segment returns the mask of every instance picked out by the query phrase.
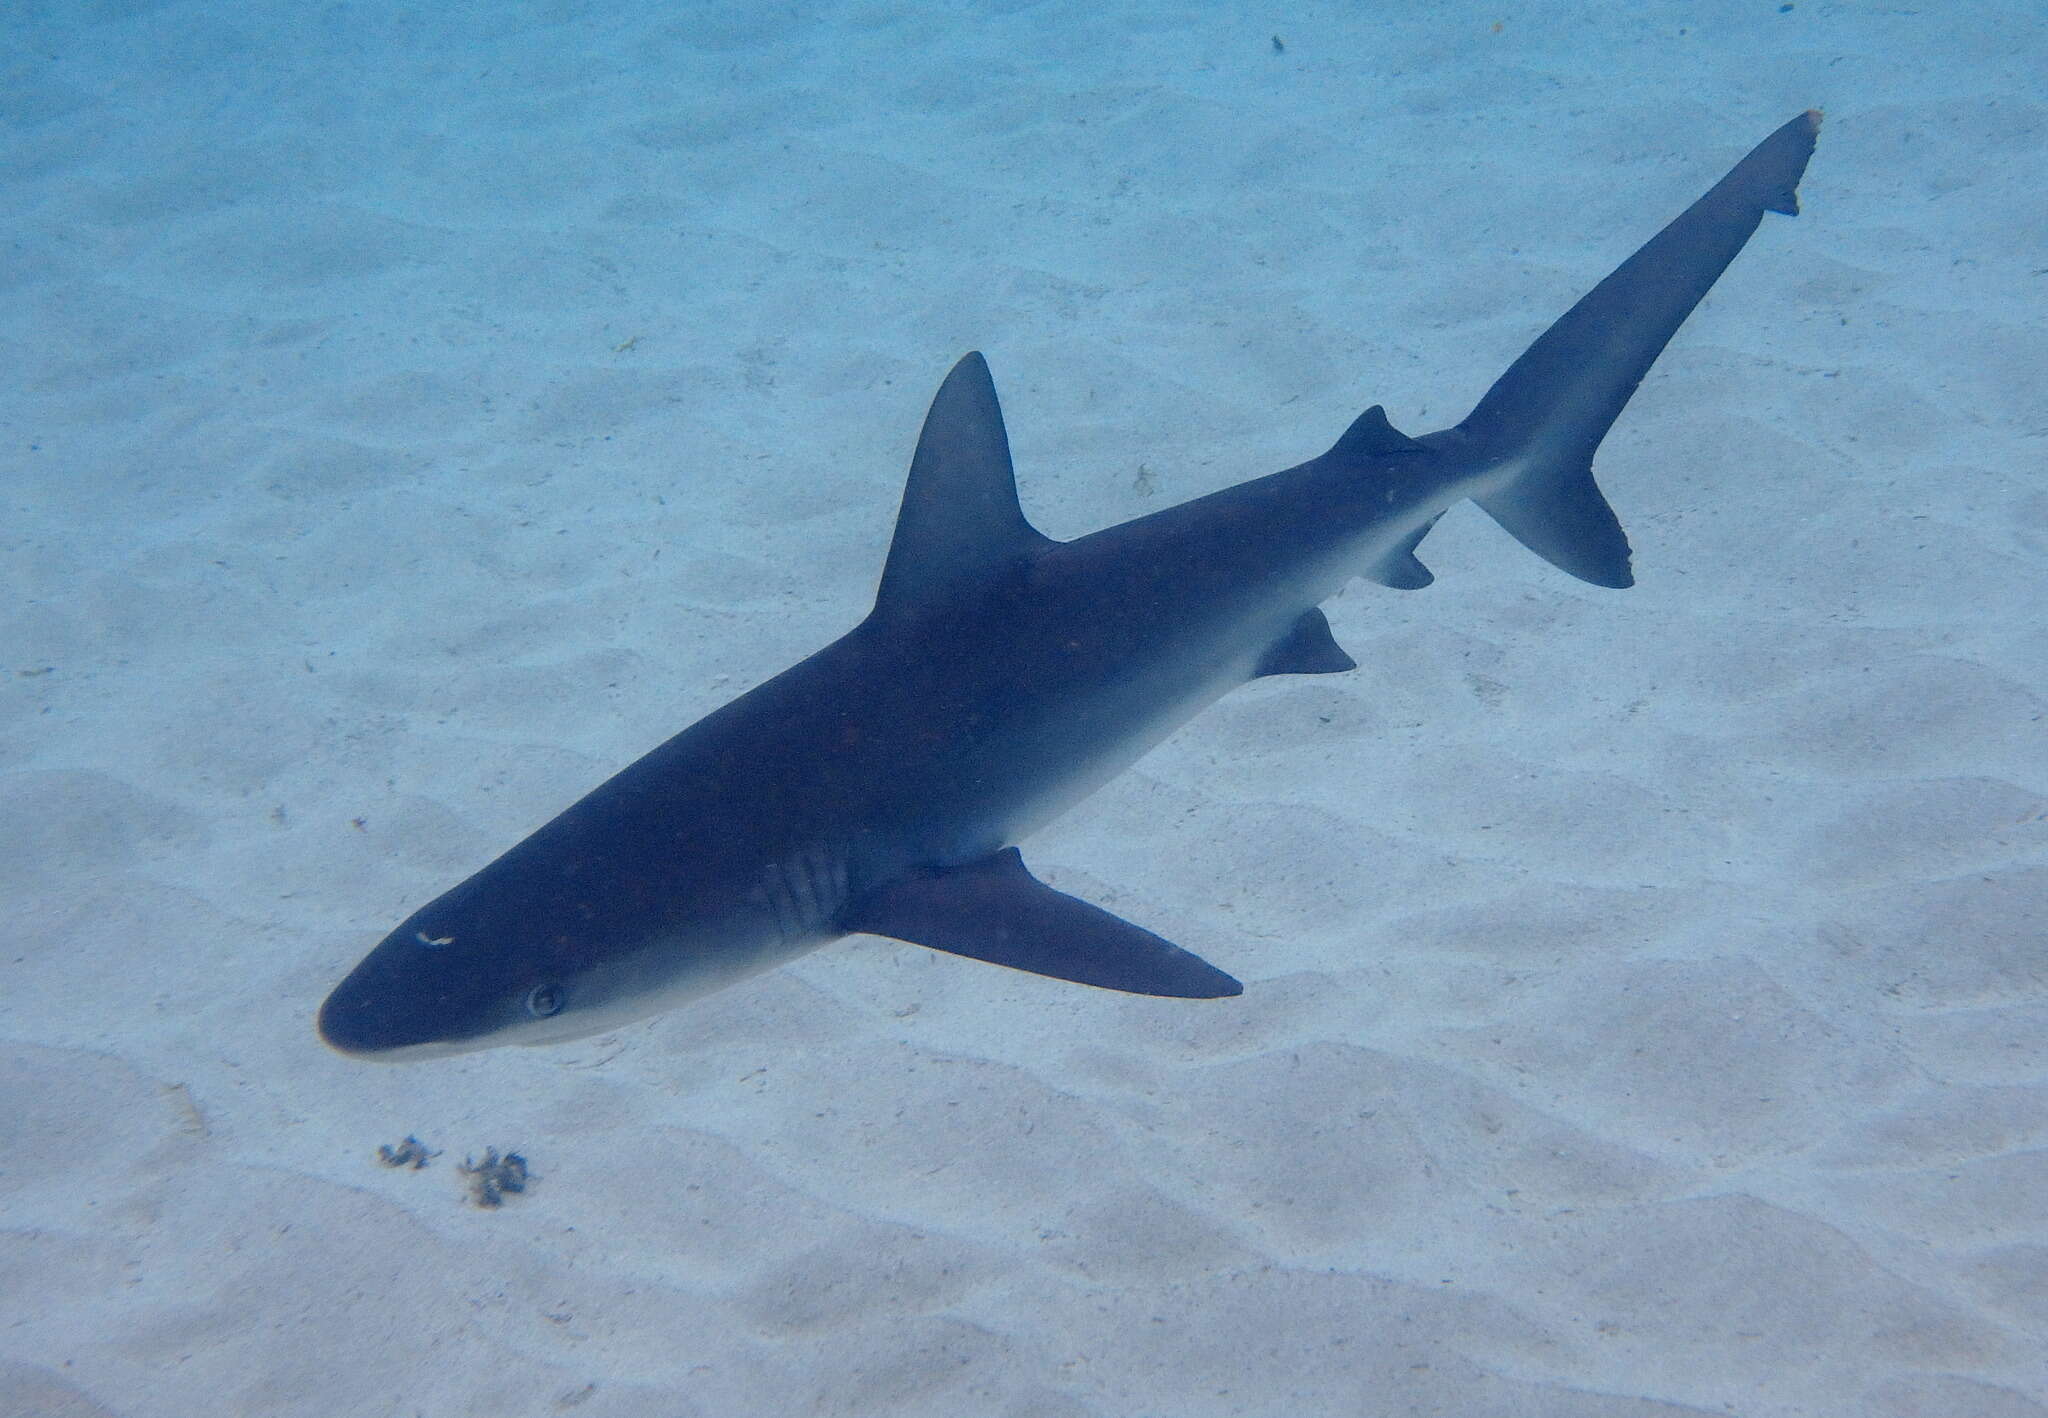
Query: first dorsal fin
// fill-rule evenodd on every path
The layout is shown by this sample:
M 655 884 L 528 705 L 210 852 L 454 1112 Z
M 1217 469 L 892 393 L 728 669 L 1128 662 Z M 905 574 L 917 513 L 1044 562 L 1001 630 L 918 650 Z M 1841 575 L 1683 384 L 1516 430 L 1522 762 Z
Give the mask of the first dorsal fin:
M 1030 553 L 1054 543 L 1029 524 L 1019 505 L 1005 427 L 989 370 L 981 354 L 973 352 L 961 359 L 948 375 L 931 404 L 915 453 L 875 605 L 877 615 L 915 613 L 989 580 Z

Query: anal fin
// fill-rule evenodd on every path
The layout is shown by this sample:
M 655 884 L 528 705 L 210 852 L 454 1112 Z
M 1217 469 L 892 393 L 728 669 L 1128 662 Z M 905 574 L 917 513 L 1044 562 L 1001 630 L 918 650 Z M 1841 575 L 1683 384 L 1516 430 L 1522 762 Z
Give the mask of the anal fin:
M 1217 998 L 1241 994 L 1242 984 L 1197 956 L 1102 909 L 1048 887 L 1031 876 L 1013 846 L 963 866 L 902 877 L 863 897 L 838 923 L 845 931 L 875 934 L 1048 977 L 1137 994 L 1186 998 Z
M 1438 519 L 1433 517 L 1394 548 L 1376 565 L 1364 573 L 1368 578 L 1392 589 L 1412 590 L 1425 588 L 1434 582 L 1433 574 L 1420 562 L 1415 553 L 1420 542 L 1432 530 Z

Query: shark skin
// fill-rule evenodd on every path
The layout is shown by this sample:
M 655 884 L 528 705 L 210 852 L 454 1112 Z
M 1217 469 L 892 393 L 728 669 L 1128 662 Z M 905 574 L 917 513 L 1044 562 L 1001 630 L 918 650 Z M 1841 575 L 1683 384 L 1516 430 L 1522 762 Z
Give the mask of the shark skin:
M 944 380 L 923 426 L 873 611 L 848 634 L 685 729 L 402 923 L 336 987 L 319 1012 L 320 1036 L 351 1057 L 398 1060 L 582 1037 L 650 1015 L 861 932 L 1079 983 L 1156 996 L 1211 998 L 1240 994 L 1239 981 L 1167 940 L 1033 879 L 1015 845 L 1115 775 L 1224 693 L 1261 675 L 1336 673 L 1354 668 L 1317 606 L 1357 575 L 1408 590 L 1431 582 L 1414 550 L 1447 508 L 1470 498 L 1538 556 L 1596 586 L 1632 585 L 1629 544 L 1591 474 L 1592 455 L 1663 347 L 1769 212 L 1792 215 L 1820 118 L 1810 111 L 1782 126 L 1537 339 L 1457 427 L 1410 439 L 1371 407 L 1321 457 L 1065 543 L 1042 536 L 1022 514 L 996 391 L 980 354 L 966 355 Z

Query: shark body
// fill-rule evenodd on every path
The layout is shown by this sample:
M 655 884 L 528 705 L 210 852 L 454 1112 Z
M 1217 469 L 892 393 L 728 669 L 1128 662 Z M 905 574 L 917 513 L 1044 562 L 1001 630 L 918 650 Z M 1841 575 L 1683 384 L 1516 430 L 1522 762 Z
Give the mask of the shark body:
M 401 924 L 335 988 L 318 1015 L 322 1038 L 350 1056 L 398 1059 L 572 1038 L 615 1027 L 763 971 L 850 933 L 872 933 L 1079 983 L 1154 995 L 1212 999 L 1241 992 L 1231 975 L 1140 927 L 1036 881 L 1015 844 L 1115 775 L 1224 693 L 1260 675 L 1333 673 L 1354 668 L 1317 607 L 1355 575 L 1411 590 L 1431 581 L 1414 550 L 1444 510 L 1470 498 L 1534 553 L 1601 587 L 1632 585 L 1628 541 L 1590 473 L 1593 452 L 1661 350 L 1769 211 L 1791 215 L 1820 116 L 1810 112 L 1787 122 L 1542 335 L 1457 427 L 1410 439 L 1372 407 L 1320 458 L 1063 544 L 1038 533 L 1021 512 L 1001 413 L 985 361 L 971 353 L 944 380 L 923 427 L 873 611 L 847 635 L 685 729 Z

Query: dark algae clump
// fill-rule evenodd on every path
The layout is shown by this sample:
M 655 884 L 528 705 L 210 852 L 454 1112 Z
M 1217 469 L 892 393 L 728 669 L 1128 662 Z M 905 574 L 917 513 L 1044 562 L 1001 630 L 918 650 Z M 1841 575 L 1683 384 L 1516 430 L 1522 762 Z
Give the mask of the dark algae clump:
M 479 1208 L 492 1209 L 502 1206 L 505 1195 L 523 1193 L 530 1179 L 526 1161 L 521 1154 L 509 1151 L 501 1156 L 496 1148 L 488 1148 L 481 1162 L 466 1158 L 458 1170 L 469 1179 L 471 1199 Z

